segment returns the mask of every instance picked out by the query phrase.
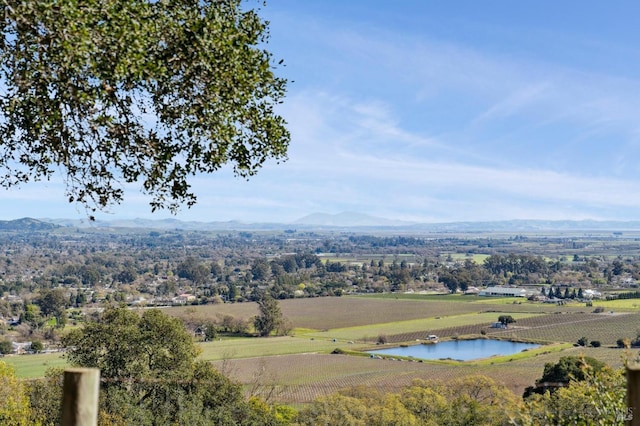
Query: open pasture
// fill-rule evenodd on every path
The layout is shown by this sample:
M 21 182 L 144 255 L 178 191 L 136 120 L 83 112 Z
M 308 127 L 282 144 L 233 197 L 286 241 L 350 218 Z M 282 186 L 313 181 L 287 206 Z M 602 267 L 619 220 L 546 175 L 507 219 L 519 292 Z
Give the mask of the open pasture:
M 68 365 L 66 360 L 61 353 L 49 353 L 47 354 L 37 354 L 21 355 L 7 356 L 0 358 L 4 362 L 13 367 L 18 377 L 23 378 L 34 378 L 43 377 L 47 369 L 52 368 L 63 368 Z
M 488 254 L 482 254 L 474 253 L 476 254 L 456 253 L 451 253 L 451 259 L 458 261 L 471 260 L 477 264 L 482 265 L 486 259 L 491 256 Z
M 427 334 L 437 334 L 438 330 L 456 327 L 487 325 L 496 321 L 498 316 L 495 312 L 485 313 L 477 313 L 424 318 L 413 320 L 381 323 L 352 327 L 333 329 L 328 331 L 311 333 L 306 333 L 305 335 L 317 338 L 334 338 L 339 340 L 362 341 L 374 341 L 377 336 L 382 335 L 387 336 L 408 335 L 412 337 L 402 341 L 406 341 L 420 339 L 425 339 Z M 512 313 L 513 318 L 516 320 L 539 314 L 523 313 Z
M 417 293 L 395 294 L 383 294 L 385 293 L 362 296 L 355 296 L 355 298 L 361 298 L 385 300 L 406 300 L 426 302 L 432 303 L 437 302 L 442 302 L 457 303 L 465 305 L 480 305 L 475 307 L 468 307 L 468 309 L 476 311 L 505 310 L 519 312 L 544 312 L 546 313 L 568 311 L 592 311 L 595 307 L 586 307 L 585 303 L 571 302 L 561 305 L 554 303 L 543 303 L 531 301 L 524 298 L 504 297 L 486 297 L 475 295 L 449 294 L 427 294 Z
M 618 300 L 606 300 L 598 301 L 594 302 L 594 307 L 602 307 L 608 310 L 621 310 L 635 312 L 640 312 L 640 299 L 620 299 Z

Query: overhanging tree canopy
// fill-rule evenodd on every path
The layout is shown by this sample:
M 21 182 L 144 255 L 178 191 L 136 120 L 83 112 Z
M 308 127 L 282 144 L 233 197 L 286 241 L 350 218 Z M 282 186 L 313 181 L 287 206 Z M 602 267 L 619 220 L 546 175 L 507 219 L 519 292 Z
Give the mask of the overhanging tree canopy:
M 92 0 L 80 1 L 5 0 L 1 2 L 0 79 L 0 184 L 6 188 L 35 180 L 48 179 L 57 171 L 66 178 L 68 201 L 79 203 L 94 211 L 123 200 L 123 183 L 140 182 L 144 193 L 150 196 L 152 210 L 167 208 L 175 212 L 181 204 L 193 205 L 197 199 L 186 180 L 196 174 L 213 172 L 228 163 L 238 176 L 246 178 L 254 174 L 268 158 L 285 159 L 290 138 L 283 119 L 273 110 L 285 95 L 286 80 L 275 76 L 272 55 L 263 48 L 268 38 L 267 25 L 254 10 L 242 11 L 239 0 Z

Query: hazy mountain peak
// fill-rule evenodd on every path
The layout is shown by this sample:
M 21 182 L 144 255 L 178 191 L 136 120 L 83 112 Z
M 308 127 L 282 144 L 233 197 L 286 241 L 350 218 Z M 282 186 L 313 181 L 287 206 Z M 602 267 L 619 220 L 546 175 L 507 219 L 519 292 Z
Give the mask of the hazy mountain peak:
M 58 227 L 57 225 L 49 223 L 39 220 L 25 217 L 20 219 L 5 221 L 4 220 L 0 221 L 0 230 L 29 230 L 33 231 L 44 230 L 48 230 L 53 229 Z
M 342 212 L 337 214 L 319 213 L 314 213 L 303 217 L 294 222 L 294 224 L 305 225 L 325 226 L 348 227 L 368 227 L 393 226 L 410 225 L 411 223 L 372 216 L 366 214 L 355 212 Z

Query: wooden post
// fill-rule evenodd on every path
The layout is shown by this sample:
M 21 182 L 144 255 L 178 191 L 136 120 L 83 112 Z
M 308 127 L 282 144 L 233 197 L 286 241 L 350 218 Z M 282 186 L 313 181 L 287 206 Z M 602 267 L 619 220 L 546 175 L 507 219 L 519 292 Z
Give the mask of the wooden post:
M 627 401 L 628 413 L 626 424 L 629 426 L 640 426 L 640 364 L 627 365 Z
M 97 426 L 99 386 L 100 378 L 100 370 L 88 368 L 73 368 L 64 371 L 63 395 L 62 408 L 62 426 Z

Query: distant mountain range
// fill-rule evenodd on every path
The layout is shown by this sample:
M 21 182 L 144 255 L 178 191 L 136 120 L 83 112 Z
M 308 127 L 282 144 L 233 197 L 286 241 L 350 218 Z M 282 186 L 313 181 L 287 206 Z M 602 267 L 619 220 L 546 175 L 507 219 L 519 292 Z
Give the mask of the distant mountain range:
M 236 221 L 212 222 L 182 221 L 175 219 L 163 219 L 159 220 L 141 219 L 101 221 L 62 219 L 39 219 L 25 218 L 7 221 L 0 221 L 0 231 L 35 231 L 50 230 L 59 227 L 90 228 L 131 228 L 165 230 L 239 231 L 282 230 L 313 231 L 372 232 L 441 233 L 504 232 L 583 231 L 609 231 L 613 232 L 640 231 L 640 221 L 602 221 L 586 220 L 578 221 L 564 220 L 560 221 L 542 220 L 519 220 L 484 222 L 418 223 L 382 218 L 354 212 L 344 212 L 337 214 L 315 213 L 301 218 L 291 223 L 247 223 Z
M 304 225 L 328 227 L 388 227 L 411 226 L 416 225 L 416 223 L 376 217 L 365 214 L 353 212 L 343 212 L 338 214 L 314 213 L 306 216 L 295 221 L 294 224 L 299 225 Z
M 49 230 L 54 229 L 60 226 L 46 221 L 29 218 L 22 218 L 17 220 L 5 221 L 0 221 L 0 231 L 38 231 Z

